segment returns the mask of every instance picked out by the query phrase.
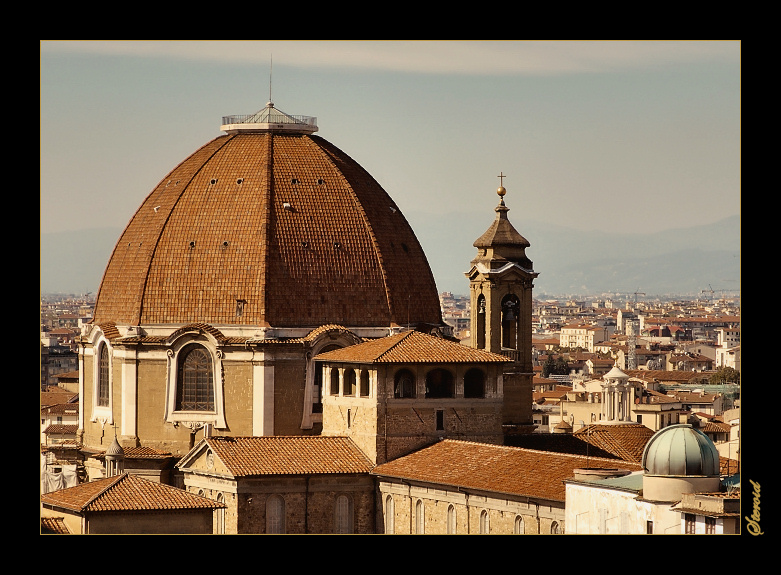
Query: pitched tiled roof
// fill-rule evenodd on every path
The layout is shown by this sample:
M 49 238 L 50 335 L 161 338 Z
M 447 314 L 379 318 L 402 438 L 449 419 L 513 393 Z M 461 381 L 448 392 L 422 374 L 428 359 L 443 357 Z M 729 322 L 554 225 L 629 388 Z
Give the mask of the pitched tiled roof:
M 53 434 L 70 434 L 75 435 L 78 429 L 78 425 L 74 424 L 73 425 L 59 424 L 51 424 L 45 429 L 44 433 L 48 435 Z
M 202 322 L 217 325 L 268 325 L 278 327 L 310 327 L 337 322 L 353 327 L 414 323 L 442 324 L 437 289 L 427 259 L 411 227 L 394 202 L 371 175 L 346 154 L 319 136 L 303 134 L 245 132 L 219 136 L 201 147 L 172 170 L 145 199 L 121 235 L 106 268 L 94 307 L 94 323 L 175 324 Z
M 40 397 L 40 404 L 42 408 L 59 404 L 65 404 L 70 402 L 74 399 L 78 397 L 78 394 L 59 388 L 55 388 L 49 387 L 46 392 L 41 392 Z M 77 403 L 73 405 L 78 405 Z
M 352 474 L 359 473 L 368 473 L 371 469 L 371 463 L 356 445 L 349 438 L 326 436 L 266 436 L 264 437 L 211 437 L 203 440 L 234 477 L 265 475 Z
M 629 423 L 627 424 L 590 424 L 576 431 L 573 435 L 616 456 L 627 462 L 640 463 L 642 459 L 643 449 L 655 432 L 642 424 Z
M 40 500 L 44 504 L 60 507 L 78 512 L 150 510 L 204 509 L 224 507 L 224 504 L 163 484 L 145 479 L 126 473 L 116 476 L 97 480 L 42 495 Z
M 53 414 L 75 415 L 79 413 L 79 403 L 57 403 L 57 404 L 46 406 L 41 409 L 42 413 Z
M 427 482 L 440 485 L 483 490 L 520 496 L 537 497 L 561 502 L 565 501 L 565 488 L 563 481 L 574 476 L 574 469 L 583 467 L 640 469 L 639 465 L 615 460 L 533 450 L 529 449 L 453 440 L 443 440 L 431 446 L 387 463 L 378 466 L 372 471 L 372 475 Z
M 40 517 L 41 525 L 41 534 L 71 534 L 64 521 L 64 517 Z
M 317 359 L 324 361 L 342 361 L 358 363 L 461 363 L 510 362 L 510 358 L 483 350 L 472 348 L 452 341 L 415 331 L 407 331 L 317 355 Z
M 505 445 L 550 452 L 566 453 L 591 457 L 614 459 L 620 459 L 612 453 L 584 441 L 579 437 L 569 433 L 528 433 L 526 434 L 509 435 L 505 437 Z
M 170 452 L 158 450 L 145 446 L 138 446 L 136 447 L 124 447 L 123 451 L 125 459 L 156 459 L 154 460 L 174 458 Z M 94 455 L 97 459 L 101 459 L 105 457 L 105 451 Z

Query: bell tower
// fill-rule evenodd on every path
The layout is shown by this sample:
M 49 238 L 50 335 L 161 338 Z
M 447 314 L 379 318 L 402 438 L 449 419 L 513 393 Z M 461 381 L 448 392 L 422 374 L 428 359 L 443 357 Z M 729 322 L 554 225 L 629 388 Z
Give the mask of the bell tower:
M 507 356 L 515 362 L 506 370 L 504 389 L 505 407 L 504 424 L 527 424 L 531 419 L 531 391 L 533 374 L 531 329 L 532 319 L 532 293 L 533 281 L 538 275 L 525 251 L 530 244 L 512 225 L 507 216 L 509 210 L 504 201 L 506 190 L 503 185 L 504 174 L 499 174 L 500 185 L 497 191 L 500 201 L 495 209 L 496 215 L 494 222 L 473 244 L 478 251 L 466 275 L 470 281 L 471 325 L 471 347 Z

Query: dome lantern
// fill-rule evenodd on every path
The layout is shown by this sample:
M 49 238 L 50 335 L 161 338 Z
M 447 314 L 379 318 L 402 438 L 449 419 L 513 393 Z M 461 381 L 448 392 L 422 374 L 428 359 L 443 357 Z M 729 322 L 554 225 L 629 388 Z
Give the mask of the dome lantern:
M 242 132 L 280 132 L 310 134 L 318 131 L 317 118 L 308 116 L 293 116 L 285 113 L 275 108 L 273 102 L 269 101 L 266 107 L 254 114 L 246 115 L 237 115 L 223 116 L 221 130 L 231 134 Z

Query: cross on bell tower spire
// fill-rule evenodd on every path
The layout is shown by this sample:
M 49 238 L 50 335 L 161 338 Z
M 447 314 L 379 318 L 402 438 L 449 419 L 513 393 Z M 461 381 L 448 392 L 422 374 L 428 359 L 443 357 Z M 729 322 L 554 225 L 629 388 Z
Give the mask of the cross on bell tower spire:
M 501 173 L 497 176 L 500 180 L 500 185 L 498 189 L 497 188 L 497 193 L 500 197 L 500 205 L 504 206 L 504 200 L 503 198 L 506 193 L 506 190 L 503 185 L 503 178 L 508 176 L 503 175 L 503 172 L 499 172 Z

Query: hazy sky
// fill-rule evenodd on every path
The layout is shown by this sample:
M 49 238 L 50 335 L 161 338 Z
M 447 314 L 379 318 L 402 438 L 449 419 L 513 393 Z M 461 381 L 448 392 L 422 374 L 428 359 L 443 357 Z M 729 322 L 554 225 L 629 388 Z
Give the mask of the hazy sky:
M 606 228 L 625 232 L 649 226 L 661 229 L 713 222 L 740 212 L 740 42 L 448 41 L 42 41 L 41 50 L 41 231 L 49 232 L 108 226 L 124 227 L 148 193 L 174 166 L 218 134 L 223 115 L 253 113 L 263 108 L 271 95 L 277 108 L 290 114 L 318 117 L 319 134 L 352 156 L 378 180 L 404 211 L 437 213 L 487 211 L 490 224 L 500 172 L 506 174 L 507 202 L 517 218 L 552 220 L 577 229 Z

